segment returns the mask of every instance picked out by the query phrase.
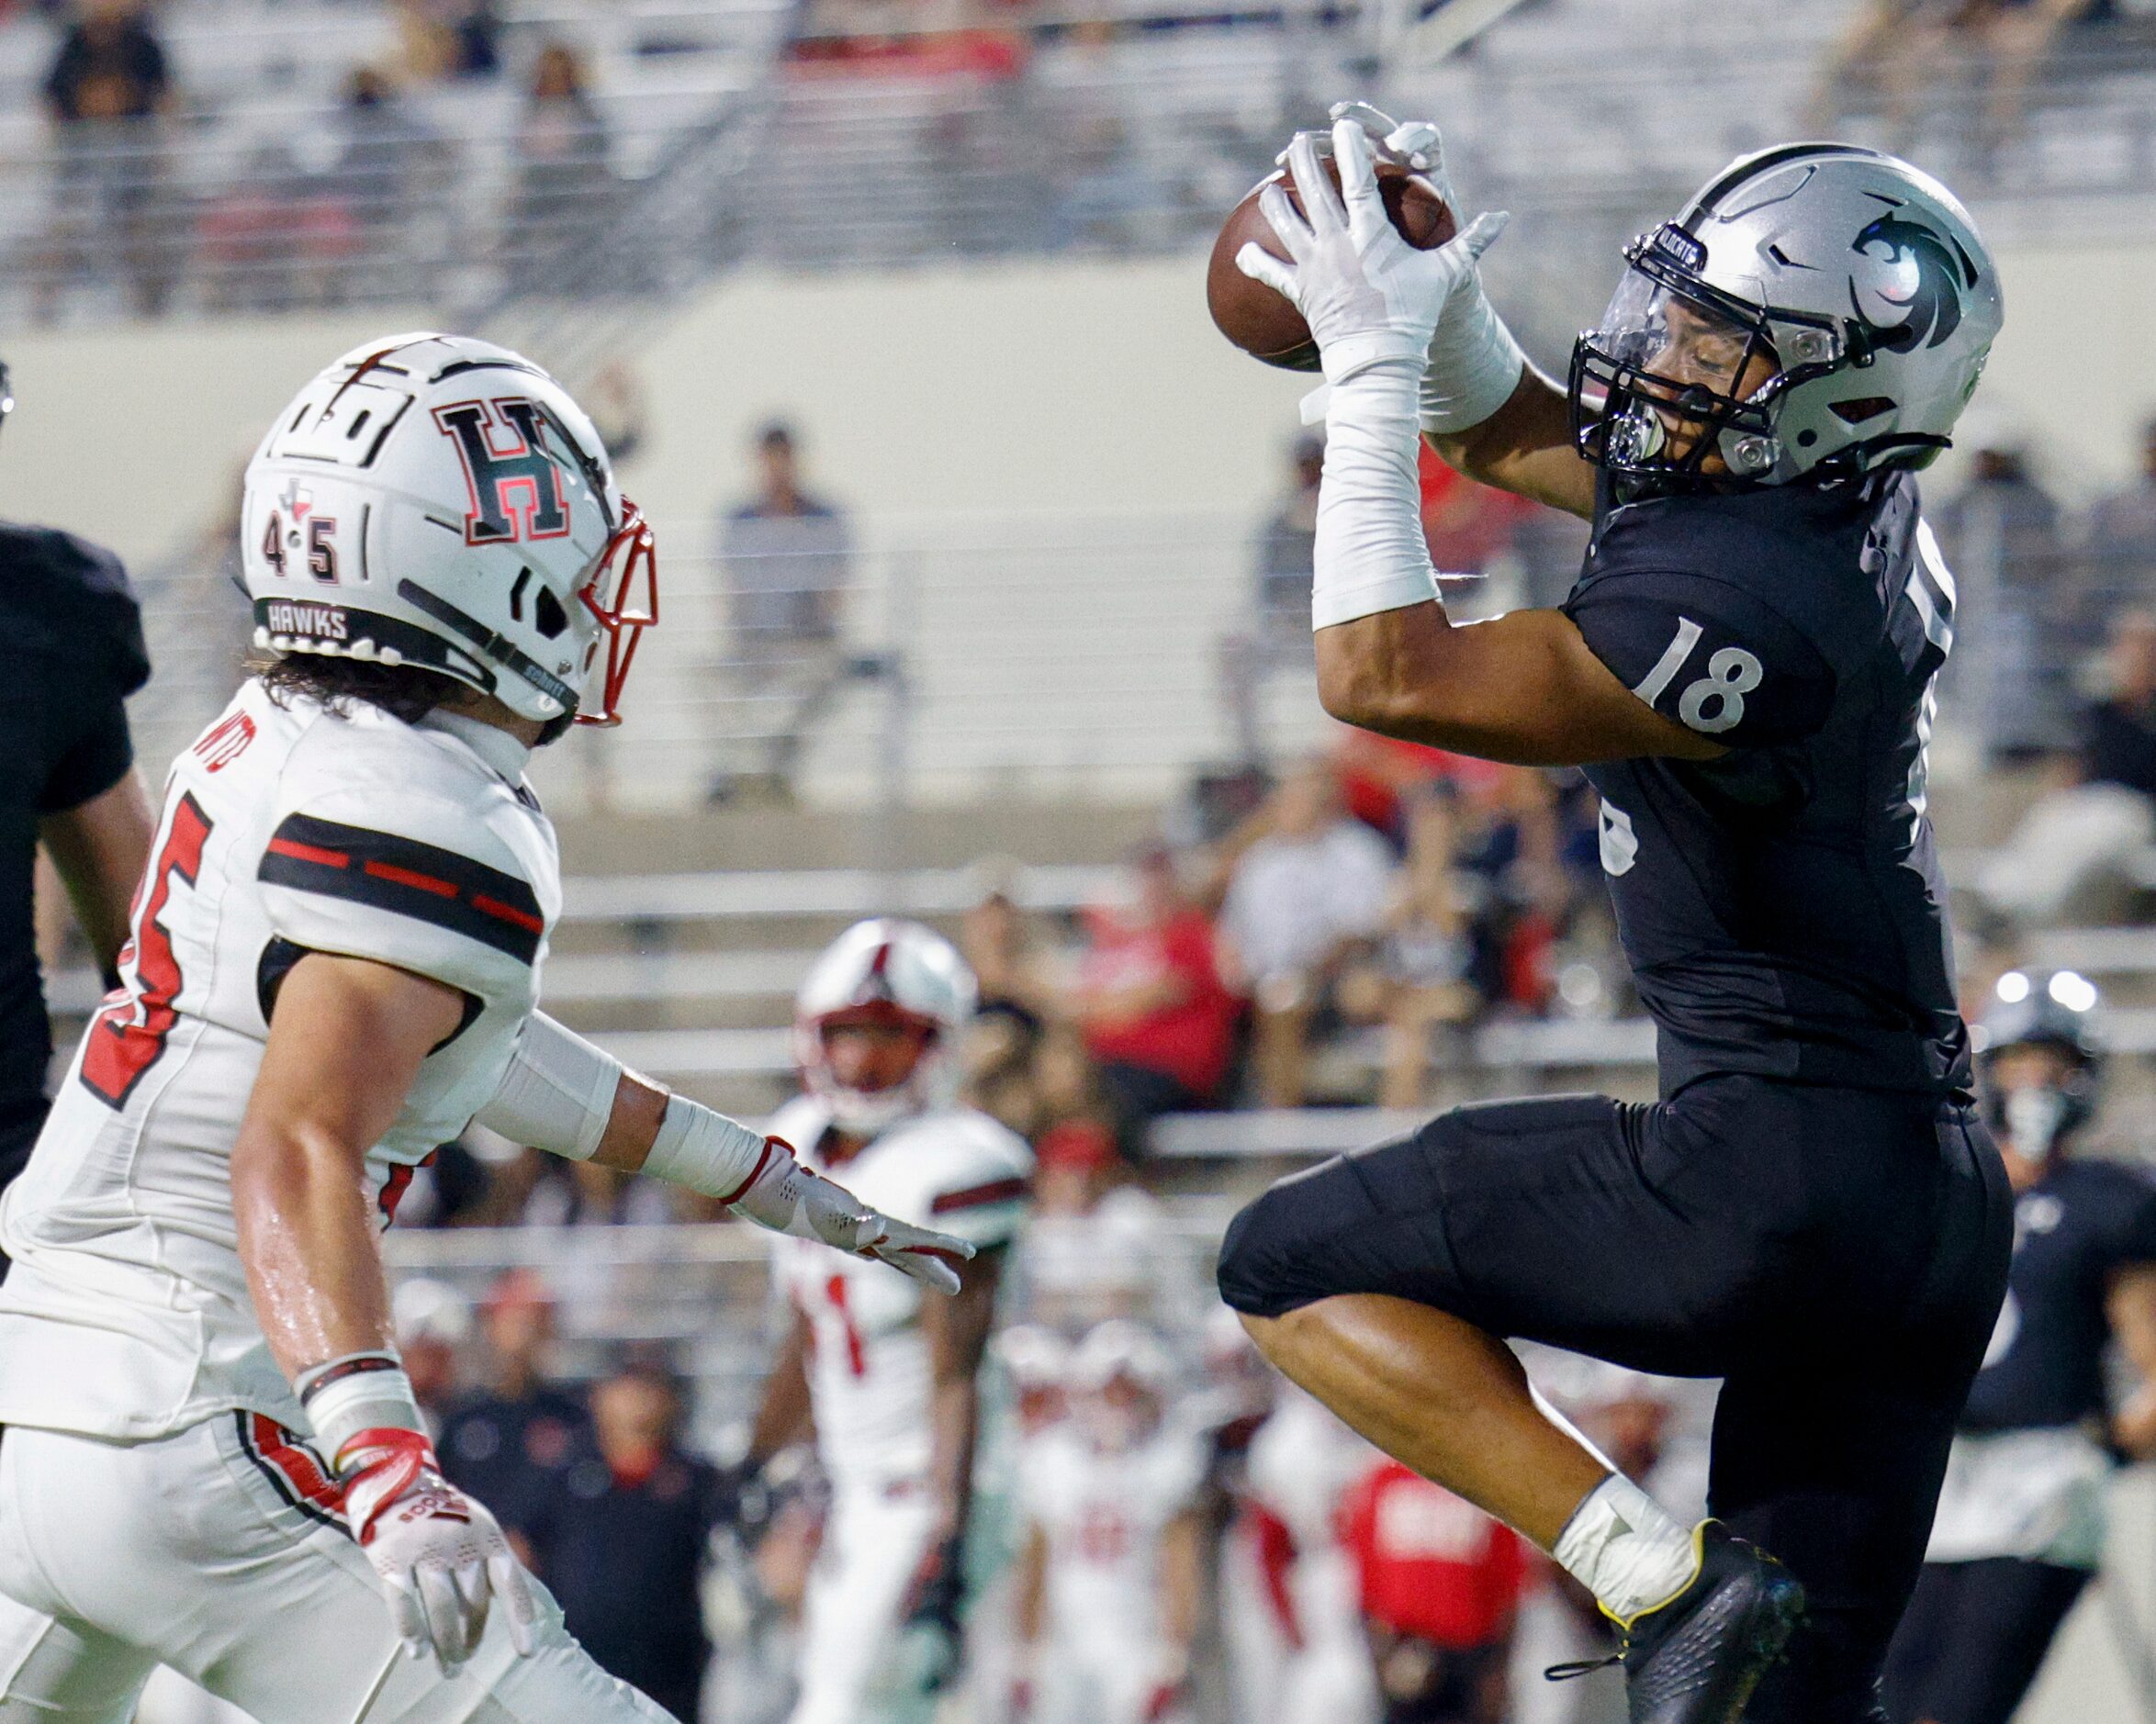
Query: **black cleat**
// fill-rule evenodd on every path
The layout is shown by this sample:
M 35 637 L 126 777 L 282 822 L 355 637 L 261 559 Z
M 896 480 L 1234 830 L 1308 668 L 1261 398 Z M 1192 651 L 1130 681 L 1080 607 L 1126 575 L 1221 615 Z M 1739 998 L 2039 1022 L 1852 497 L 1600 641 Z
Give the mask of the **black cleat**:
M 1611 1659 L 1554 1668 L 1548 1675 L 1559 1680 L 1615 1663 L 1626 1673 L 1629 1724 L 1736 1724 L 1760 1680 L 1779 1659 L 1803 1616 L 1803 1587 L 1778 1561 L 1713 1520 L 1693 1529 L 1701 1567 L 1691 1583 L 1668 1602 L 1617 1625 L 1621 1651 Z

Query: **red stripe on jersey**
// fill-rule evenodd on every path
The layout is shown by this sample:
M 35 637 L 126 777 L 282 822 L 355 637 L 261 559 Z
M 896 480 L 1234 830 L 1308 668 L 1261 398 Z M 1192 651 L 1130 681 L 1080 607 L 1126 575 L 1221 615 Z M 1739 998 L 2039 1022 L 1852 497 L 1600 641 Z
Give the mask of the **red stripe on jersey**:
M 543 933 L 545 924 L 542 917 L 525 912 L 482 893 L 475 893 L 470 901 L 473 907 L 487 914 L 533 933 Z
M 409 886 L 445 898 L 455 898 L 458 890 L 456 886 L 447 881 L 387 862 L 369 860 L 363 865 L 365 872 L 373 877 Z
M 933 1199 L 931 1214 L 941 1215 L 1026 1198 L 1031 1191 L 1030 1181 L 1023 1177 L 1015 1176 L 941 1194 Z
M 267 852 L 294 859 L 341 869 L 348 867 L 351 859 L 348 854 L 308 845 L 295 840 L 273 837 L 267 846 Z
M 254 1455 L 286 1485 L 298 1500 L 336 1515 L 342 1510 L 342 1490 L 309 1450 L 277 1422 L 260 1413 L 249 1414 L 245 1431 Z

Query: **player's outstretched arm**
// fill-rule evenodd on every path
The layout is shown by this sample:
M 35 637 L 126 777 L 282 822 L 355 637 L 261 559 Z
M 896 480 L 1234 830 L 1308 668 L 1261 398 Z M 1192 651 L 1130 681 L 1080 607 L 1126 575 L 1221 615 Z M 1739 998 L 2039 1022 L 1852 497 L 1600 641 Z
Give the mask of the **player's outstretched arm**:
M 392 1125 L 428 1053 L 454 1036 L 463 1020 L 463 996 L 446 985 L 372 960 L 309 953 L 286 977 L 273 1009 L 266 1048 L 233 1149 L 230 1178 L 239 1250 L 256 1312 L 274 1357 L 291 1380 L 343 1488 L 345 1519 L 380 1580 L 399 1636 L 412 1657 L 431 1654 L 451 1674 L 476 1651 L 494 1601 L 501 1601 L 519 1652 L 533 1651 L 538 1610 L 529 1584 L 491 1514 L 444 1480 L 422 1427 L 412 1388 L 392 1347 L 387 1295 L 364 1162 L 369 1149 Z
M 477 1116 L 479 1123 L 514 1141 L 562 1156 L 658 1177 L 697 1192 L 758 1225 L 885 1263 L 939 1291 L 955 1293 L 960 1284 L 955 1265 L 973 1256 L 974 1247 L 960 1238 L 906 1224 L 863 1205 L 842 1187 L 799 1165 L 792 1147 L 628 1070 L 602 1050 L 541 1013 L 527 1019 L 502 1088 Z

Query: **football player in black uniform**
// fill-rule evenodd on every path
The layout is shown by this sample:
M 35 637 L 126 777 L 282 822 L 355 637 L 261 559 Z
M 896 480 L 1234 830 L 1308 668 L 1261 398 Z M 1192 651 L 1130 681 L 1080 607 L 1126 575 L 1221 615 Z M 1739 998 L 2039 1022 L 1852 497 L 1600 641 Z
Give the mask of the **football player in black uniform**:
M 56 529 L 0 522 L 0 719 L 9 742 L 0 756 L 0 1189 L 22 1170 L 47 1113 L 46 1081 L 53 1050 L 34 934 L 33 879 L 39 846 L 51 856 L 109 986 L 152 835 L 153 813 L 134 760 L 124 700 L 147 682 L 149 667 L 137 604 L 121 564 L 109 551 Z M 0 364 L 0 420 L 14 406 L 6 364 Z
M 2102 1072 L 2094 988 L 2077 973 L 2007 973 L 1977 1028 L 1986 1106 L 2016 1193 L 2015 1247 L 2005 1302 L 1959 1422 L 1926 1565 L 1890 1656 L 1885 1690 L 1893 1724 L 2008 1724 L 2040 1666 L 2053 1636 L 2102 1556 L 2105 1493 L 2115 1450 L 2139 1460 L 2156 1453 L 2156 1181 L 2137 1167 L 2066 1153 L 2094 1111 Z M 2108 1414 L 2104 1355 L 2115 1338 L 2143 1382 L 2116 1417 Z
M 1922 521 L 1912 472 L 1946 446 L 2003 316 L 1992 259 L 1953 196 L 1909 164 L 1850 145 L 1793 144 L 1743 159 L 1714 177 L 1676 218 L 1634 242 L 1603 324 L 1579 340 L 1566 388 L 1529 367 L 1480 291 L 1476 262 L 1503 222 L 1484 215 L 1442 249 L 1411 251 L 1385 218 L 1374 157 L 1439 174 L 1435 128 L 1339 109 L 1330 140 L 1344 191 L 1332 196 L 1311 133 L 1288 152 L 1308 218 L 1275 186 L 1262 205 L 1293 262 L 1246 247 L 1240 264 L 1295 300 L 1318 340 L 1329 393 L 1313 603 L 1321 699 L 1333 715 L 1366 728 L 1512 763 L 1582 765 L 1602 797 L 1601 855 L 1638 992 L 1657 1024 L 1662 1099 L 1647 1106 L 1582 1095 L 1462 1108 L 1409 1136 L 1288 1179 L 1240 1215 L 1222 1245 L 1219 1286 L 1273 1361 L 1390 1453 L 1518 1528 L 1585 1584 L 1617 1625 L 1634 1724 L 1876 1719 L 1882 1658 L 1919 1567 L 1957 1415 L 2001 1300 L 2011 1234 L 2005 1175 L 1976 1107 L 1924 788 L 1931 684 L 1951 641 L 1952 583 Z M 1504 1339 L 1527 1337 L 1651 1371 L 1721 1377 L 1708 1523 L 1683 1528 L 1537 1403 Z M 1454 628 L 1438 601 L 1416 509 L 1416 426 L 1465 474 L 1592 519 L 1584 572 L 1565 605 Z

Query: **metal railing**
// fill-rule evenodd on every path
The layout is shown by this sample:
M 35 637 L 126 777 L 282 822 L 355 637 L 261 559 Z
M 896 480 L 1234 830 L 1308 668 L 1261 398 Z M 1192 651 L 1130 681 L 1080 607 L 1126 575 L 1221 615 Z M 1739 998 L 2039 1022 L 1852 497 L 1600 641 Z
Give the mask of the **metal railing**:
M 26 308 L 39 313 L 249 309 L 391 301 L 441 308 L 511 332 L 534 320 L 599 349 L 622 332 L 548 308 L 665 298 L 743 256 L 802 265 L 1085 249 L 1143 253 L 1196 242 L 1267 164 L 1286 133 L 1351 87 L 1446 118 L 1458 181 L 1478 203 L 1564 217 L 1581 247 L 1599 251 L 1690 188 L 1724 156 L 1821 125 L 1826 48 L 1847 5 L 1747 13 L 1741 37 L 1666 4 L 1543 8 L 1498 24 L 1468 55 L 1421 67 L 1385 51 L 1384 8 L 1341 6 L 1044 7 L 984 30 L 921 31 L 876 9 L 807 9 L 783 40 L 784 13 L 740 2 L 706 11 L 747 19 L 742 53 L 702 57 L 687 80 L 629 54 L 588 114 L 536 111 L 501 87 L 420 94 L 386 110 L 264 102 L 234 89 L 190 118 L 49 134 L 13 123 L 22 165 L 0 184 L 0 241 Z M 1981 50 L 1943 48 L 1913 94 L 1890 105 L 1852 89 L 1836 129 L 1907 150 L 1957 186 L 1992 229 L 2115 227 L 2121 200 L 2145 207 L 2156 184 L 2156 31 L 2125 24 L 2076 36 L 2029 69 L 2009 105 L 1985 98 L 2002 74 Z M 1680 17 L 1683 51 L 1635 64 L 1643 39 L 1663 46 Z

